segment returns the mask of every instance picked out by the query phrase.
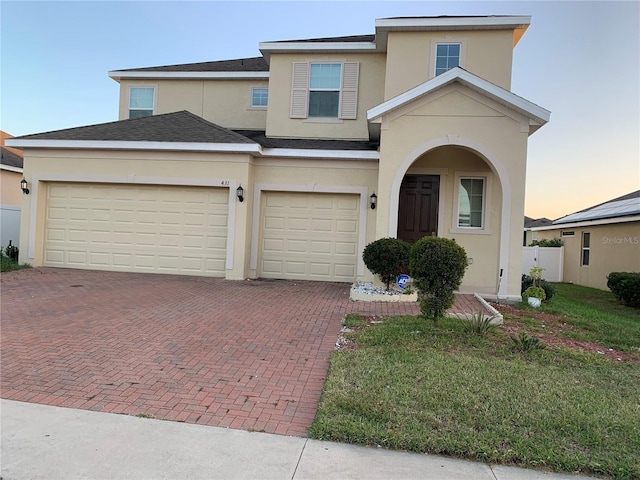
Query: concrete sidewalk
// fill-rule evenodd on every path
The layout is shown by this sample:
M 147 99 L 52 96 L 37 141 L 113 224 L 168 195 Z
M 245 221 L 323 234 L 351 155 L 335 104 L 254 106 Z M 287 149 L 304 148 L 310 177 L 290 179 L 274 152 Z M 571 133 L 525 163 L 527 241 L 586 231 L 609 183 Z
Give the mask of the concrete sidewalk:
M 49 480 L 94 479 L 124 480 L 129 479 L 319 479 L 426 479 L 520 480 L 551 479 L 575 480 L 589 478 L 571 475 L 551 474 L 533 470 L 489 465 L 437 456 L 398 452 L 301 438 L 97 412 L 2 400 L 0 404 L 1 448 L 1 480 L 45 479 Z

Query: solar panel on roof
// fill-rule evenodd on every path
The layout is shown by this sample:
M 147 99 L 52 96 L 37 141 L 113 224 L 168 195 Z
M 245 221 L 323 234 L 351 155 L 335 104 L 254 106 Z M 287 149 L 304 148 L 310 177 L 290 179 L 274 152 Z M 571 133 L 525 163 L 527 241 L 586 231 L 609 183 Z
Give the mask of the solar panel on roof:
M 567 215 L 553 223 L 557 224 L 575 222 L 599 219 L 620 217 L 629 215 L 640 214 L 640 198 L 631 198 L 631 199 L 609 202 L 595 207 L 585 211 Z

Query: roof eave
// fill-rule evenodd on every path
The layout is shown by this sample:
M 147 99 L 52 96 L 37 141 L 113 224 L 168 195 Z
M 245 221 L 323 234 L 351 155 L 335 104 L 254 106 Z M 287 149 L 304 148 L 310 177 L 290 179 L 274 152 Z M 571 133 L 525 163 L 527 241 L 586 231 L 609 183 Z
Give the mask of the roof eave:
M 211 72 L 161 71 L 108 71 L 109 77 L 118 82 L 122 79 L 156 79 L 160 80 L 179 79 L 215 79 L 220 80 L 227 79 L 240 80 L 238 79 L 261 80 L 269 80 L 269 71 L 237 72 Z
M 98 149 L 103 150 L 145 150 L 168 151 L 192 151 L 238 153 L 258 153 L 260 150 L 260 145 L 256 143 L 216 143 L 194 142 L 168 142 L 146 141 L 125 141 L 103 140 L 64 140 L 42 139 L 11 139 L 11 146 L 17 146 L 24 149 L 87 149 L 94 150 Z
M 269 61 L 271 53 L 336 53 L 340 52 L 361 53 L 370 53 L 376 51 L 376 42 L 260 42 L 259 49 L 266 61 Z
M 557 230 L 572 228 L 576 228 L 588 226 L 592 226 L 631 222 L 640 221 L 640 215 L 632 215 L 628 216 L 621 216 L 596 219 L 564 223 L 549 225 L 550 226 L 533 227 L 529 230 L 534 231 Z

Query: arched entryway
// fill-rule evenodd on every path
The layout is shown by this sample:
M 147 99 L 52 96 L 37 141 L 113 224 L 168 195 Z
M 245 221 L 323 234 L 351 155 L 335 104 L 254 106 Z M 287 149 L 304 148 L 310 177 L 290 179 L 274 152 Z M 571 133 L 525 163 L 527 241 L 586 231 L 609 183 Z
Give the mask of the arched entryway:
M 389 221 L 389 235 L 414 241 L 426 235 L 446 236 L 468 246 L 474 266 L 469 268 L 468 276 L 475 285 L 487 286 L 483 291 L 499 296 L 506 296 L 506 290 L 509 260 L 511 202 L 510 181 L 503 163 L 483 145 L 471 140 L 452 136 L 430 141 L 415 149 L 400 165 L 391 186 Z M 470 195 L 472 188 L 475 197 L 471 200 Z

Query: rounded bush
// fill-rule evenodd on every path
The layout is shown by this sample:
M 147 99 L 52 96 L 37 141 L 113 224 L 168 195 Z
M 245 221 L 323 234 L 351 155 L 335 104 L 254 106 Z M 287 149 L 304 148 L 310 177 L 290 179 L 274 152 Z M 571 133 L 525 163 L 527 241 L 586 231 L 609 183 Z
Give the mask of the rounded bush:
M 391 284 L 396 278 L 400 274 L 408 272 L 410 244 L 402 240 L 395 238 L 381 238 L 367 245 L 363 252 L 363 260 L 368 269 L 376 275 L 378 275 L 388 290 Z
M 624 305 L 635 308 L 640 308 L 640 272 L 611 272 L 607 278 L 607 286 L 612 292 L 618 300 L 622 301 Z
M 409 270 L 414 282 L 421 295 L 420 303 L 422 314 L 436 320 L 444 315 L 445 311 L 453 305 L 454 297 L 454 291 L 458 289 L 463 278 L 468 262 L 465 250 L 452 240 L 439 237 L 424 237 L 412 245 L 409 256 Z

